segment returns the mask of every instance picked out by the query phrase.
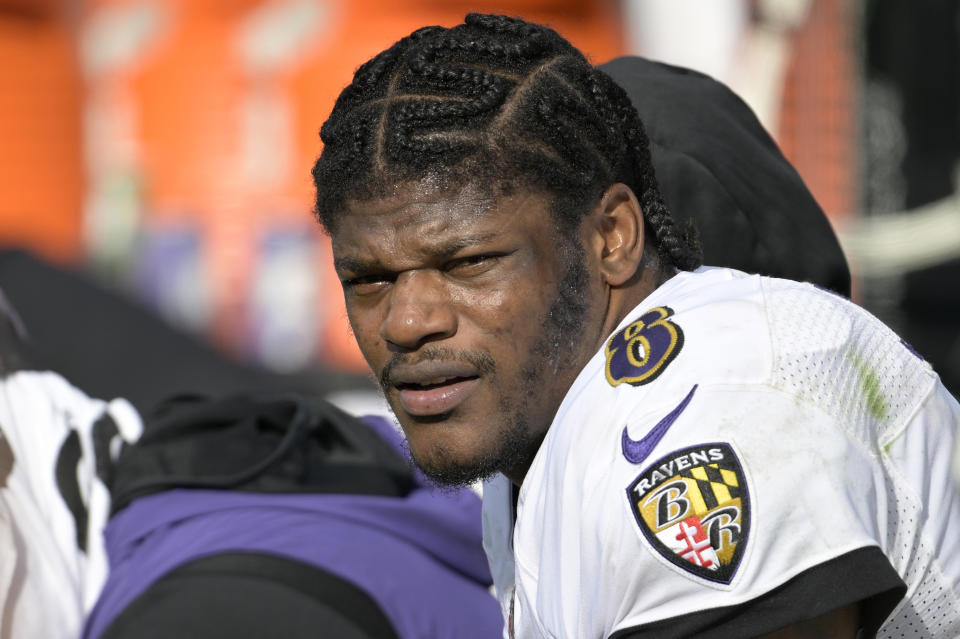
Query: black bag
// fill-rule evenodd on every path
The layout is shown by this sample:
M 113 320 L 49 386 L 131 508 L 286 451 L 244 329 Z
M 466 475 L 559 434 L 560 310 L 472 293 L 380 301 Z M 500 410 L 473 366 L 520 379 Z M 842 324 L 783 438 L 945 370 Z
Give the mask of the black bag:
M 365 494 L 402 497 L 413 488 L 413 477 L 408 462 L 359 419 L 322 400 L 291 395 L 243 394 L 212 400 L 194 396 L 179 396 L 162 404 L 155 415 L 145 420 L 145 430 L 138 442 L 123 449 L 105 481 L 111 487 L 113 515 L 139 497 L 175 488 L 199 488 L 271 493 L 326 493 Z

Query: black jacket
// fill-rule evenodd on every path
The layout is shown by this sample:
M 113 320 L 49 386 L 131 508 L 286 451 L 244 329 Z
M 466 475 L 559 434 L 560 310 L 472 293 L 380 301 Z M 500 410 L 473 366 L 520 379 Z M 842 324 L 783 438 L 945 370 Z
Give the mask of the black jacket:
M 825 215 L 793 166 L 789 163 L 748 106 L 725 85 L 701 73 L 636 57 L 622 57 L 598 66 L 627 91 L 646 128 L 650 140 L 654 168 L 666 202 L 679 223 L 693 217 L 700 234 L 706 264 L 813 283 L 850 297 L 850 275 L 846 260 Z

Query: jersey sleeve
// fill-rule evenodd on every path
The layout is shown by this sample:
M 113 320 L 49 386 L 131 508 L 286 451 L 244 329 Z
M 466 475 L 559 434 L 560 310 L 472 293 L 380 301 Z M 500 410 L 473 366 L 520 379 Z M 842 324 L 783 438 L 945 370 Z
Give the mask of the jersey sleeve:
M 638 639 L 696 637 L 706 639 L 733 639 L 758 636 L 803 621 L 816 618 L 854 603 L 860 604 L 860 626 L 863 630 L 862 637 L 874 637 L 884 620 L 902 597 L 907 588 L 877 547 L 868 547 L 851 552 L 808 569 L 782 586 L 742 604 L 697 611 L 675 617 L 620 630 L 612 634 L 610 639 Z
M 624 430 L 623 454 L 610 478 L 624 490 L 622 526 L 631 528 L 631 536 L 610 533 L 631 550 L 618 557 L 620 616 L 609 636 L 618 639 L 656 637 L 748 637 L 770 632 L 857 603 L 861 608 L 861 624 L 871 637 L 902 598 L 907 588 L 885 551 L 891 477 L 876 454 L 821 409 L 772 387 L 706 386 L 693 390 L 647 457 L 626 454 L 629 441 L 650 430 L 650 419 Z
M 29 546 L 19 546 L 17 561 L 30 563 L 34 566 L 23 586 L 44 595 L 45 588 L 54 588 L 51 607 L 68 607 L 79 599 L 83 610 L 91 607 L 106 575 L 108 566 L 102 535 L 109 513 L 109 491 L 106 485 L 120 445 L 137 440 L 142 429 L 138 412 L 122 398 L 107 402 L 88 397 L 58 374 L 48 371 L 22 370 L 0 377 L 0 437 L 4 442 L 0 450 L 0 465 L 7 468 L 0 486 L 0 499 L 14 516 L 8 519 L 14 535 L 31 541 Z

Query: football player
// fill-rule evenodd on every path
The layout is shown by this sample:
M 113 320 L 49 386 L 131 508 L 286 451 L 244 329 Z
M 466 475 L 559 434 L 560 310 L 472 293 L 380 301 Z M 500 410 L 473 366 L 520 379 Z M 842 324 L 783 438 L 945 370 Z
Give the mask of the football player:
M 806 283 L 704 265 L 694 232 L 674 221 L 657 184 L 646 131 L 625 90 L 553 30 L 514 18 L 473 14 L 455 28 L 421 28 L 360 67 L 320 132 L 325 147 L 314 168 L 318 219 L 331 236 L 352 330 L 404 430 L 416 464 L 439 483 L 462 484 L 484 477 L 484 540 L 505 618 L 504 636 L 569 638 L 871 636 L 954 637 L 960 632 L 960 499 L 949 474 L 960 409 L 929 365 L 883 324 L 844 298 Z M 764 175 L 755 158 L 720 148 L 722 160 L 743 176 Z

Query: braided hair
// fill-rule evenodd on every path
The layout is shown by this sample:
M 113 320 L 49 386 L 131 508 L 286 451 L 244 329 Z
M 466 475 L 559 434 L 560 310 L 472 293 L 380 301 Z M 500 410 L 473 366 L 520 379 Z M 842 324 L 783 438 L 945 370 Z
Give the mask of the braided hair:
M 698 267 L 703 261 L 692 228 L 682 232 L 674 224 L 657 185 L 645 130 L 625 91 L 552 29 L 502 15 L 468 14 L 463 24 L 450 28 L 433 26 L 419 29 L 361 66 L 339 97 L 320 133 L 324 148 L 313 169 L 318 220 L 332 234 L 347 203 L 390 194 L 397 184 L 419 181 L 429 176 L 443 186 L 473 185 L 508 192 L 517 186 L 550 194 L 553 199 L 553 211 L 561 228 L 573 229 L 610 184 L 623 181 L 636 193 L 645 218 L 648 235 L 652 233 L 661 262 L 686 271 Z

